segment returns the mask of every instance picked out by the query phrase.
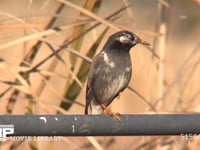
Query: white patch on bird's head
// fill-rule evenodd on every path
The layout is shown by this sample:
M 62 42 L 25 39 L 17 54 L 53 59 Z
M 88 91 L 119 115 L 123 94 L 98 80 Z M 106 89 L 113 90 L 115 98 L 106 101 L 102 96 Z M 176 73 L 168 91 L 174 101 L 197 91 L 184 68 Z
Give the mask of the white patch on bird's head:
M 127 31 L 123 32 L 120 32 L 122 33 L 117 36 L 119 37 L 116 37 L 116 40 L 120 42 L 120 43 L 124 45 L 128 45 L 132 47 L 133 46 L 137 44 L 138 42 L 139 44 L 140 39 L 134 34 L 130 32 L 125 32 Z
M 115 63 L 109 60 L 108 54 L 105 52 L 103 52 L 103 56 L 104 60 L 108 66 L 109 65 L 112 69 L 113 68 L 115 67 Z
M 130 33 L 123 32 L 120 36 L 116 38 L 120 43 L 125 44 L 132 44 L 132 43 L 135 39 L 133 35 Z
M 116 39 L 119 41 L 121 42 L 119 43 L 129 43 L 130 41 L 130 39 L 126 36 L 120 36 L 120 37 Z

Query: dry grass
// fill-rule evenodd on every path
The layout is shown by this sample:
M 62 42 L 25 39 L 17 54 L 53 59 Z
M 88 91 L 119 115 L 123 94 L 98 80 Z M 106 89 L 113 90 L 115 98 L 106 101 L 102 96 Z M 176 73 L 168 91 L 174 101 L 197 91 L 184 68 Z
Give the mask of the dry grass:
M 198 4 L 193 1 L 167 3 L 166 1 L 151 1 L 145 0 L 136 2 L 128 0 L 120 1 L 93 1 L 95 0 L 73 1 L 57 0 L 53 1 L 2 1 L 0 8 L 0 27 L 1 31 L 0 40 L 0 114 L 54 114 L 58 113 L 67 114 L 82 114 L 84 109 L 85 99 L 85 84 L 90 63 L 92 59 L 101 49 L 106 40 L 108 35 L 119 30 L 130 30 L 151 43 L 151 48 L 160 56 L 160 60 L 152 56 L 147 47 L 137 46 L 131 53 L 133 68 L 133 76 L 130 84 L 130 88 L 123 93 L 119 100 L 113 102 L 112 109 L 122 113 L 198 113 L 200 109 L 199 101 L 200 97 L 200 81 L 199 76 L 200 64 L 199 17 L 200 19 Z M 64 147 L 68 149 L 106 149 L 110 150 L 115 149 L 196 149 L 200 146 L 199 140 L 183 140 L 181 136 L 175 137 L 148 137 L 63 137 L 61 141 L 49 142 L 40 141 L 20 142 L 7 141 L 0 144 L 1 150 L 12 149 L 60 149 Z M 129 6 L 125 10 L 124 6 Z

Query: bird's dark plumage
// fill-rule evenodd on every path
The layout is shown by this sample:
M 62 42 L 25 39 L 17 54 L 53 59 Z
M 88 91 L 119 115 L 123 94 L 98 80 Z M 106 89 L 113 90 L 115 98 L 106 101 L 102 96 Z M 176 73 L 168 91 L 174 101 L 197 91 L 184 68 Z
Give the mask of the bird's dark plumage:
M 88 109 L 91 109 L 92 114 L 99 114 L 103 113 L 104 107 L 103 109 L 102 105 L 107 106 L 127 87 L 130 80 L 131 79 L 132 69 L 131 61 L 129 52 L 131 48 L 138 43 L 147 44 L 149 43 L 143 41 L 134 34 L 128 31 L 120 31 L 110 36 L 103 49 L 94 59 L 92 63 L 90 68 L 86 90 L 86 99 L 85 114 L 88 114 Z

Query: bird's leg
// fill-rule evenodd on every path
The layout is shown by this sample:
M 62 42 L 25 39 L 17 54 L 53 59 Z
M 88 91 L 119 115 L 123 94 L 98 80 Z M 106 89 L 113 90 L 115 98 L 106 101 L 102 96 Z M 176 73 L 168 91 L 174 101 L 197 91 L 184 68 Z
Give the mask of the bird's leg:
M 117 113 L 112 112 L 105 104 L 101 104 L 101 106 L 106 112 L 108 114 L 112 116 L 117 120 L 121 122 L 120 113 L 117 112 Z

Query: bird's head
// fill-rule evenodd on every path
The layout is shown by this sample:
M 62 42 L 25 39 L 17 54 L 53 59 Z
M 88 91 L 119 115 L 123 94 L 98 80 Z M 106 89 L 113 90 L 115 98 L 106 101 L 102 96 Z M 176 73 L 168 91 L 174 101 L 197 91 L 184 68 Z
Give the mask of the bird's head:
M 136 35 L 135 34 L 128 31 L 120 31 L 110 36 L 107 42 L 104 47 L 104 49 L 117 49 L 115 48 L 120 49 L 129 50 L 134 46 L 137 44 L 150 45 L 149 43 L 141 39 Z

